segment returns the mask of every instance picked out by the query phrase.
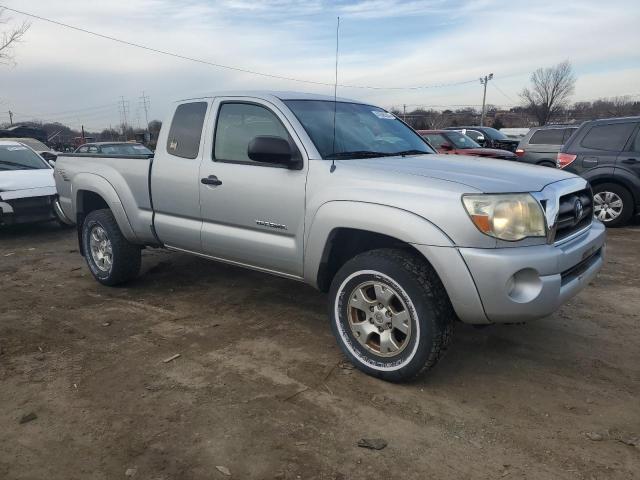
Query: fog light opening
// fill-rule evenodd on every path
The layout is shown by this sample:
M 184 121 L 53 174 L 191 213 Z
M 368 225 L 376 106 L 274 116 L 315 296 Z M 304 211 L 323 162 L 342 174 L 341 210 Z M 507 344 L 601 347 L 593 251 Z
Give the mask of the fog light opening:
M 538 272 L 535 269 L 527 268 L 517 272 L 510 278 L 507 286 L 508 288 L 508 296 L 514 301 L 520 303 L 525 303 L 530 302 L 536 298 L 540 293 L 542 289 L 542 281 Z

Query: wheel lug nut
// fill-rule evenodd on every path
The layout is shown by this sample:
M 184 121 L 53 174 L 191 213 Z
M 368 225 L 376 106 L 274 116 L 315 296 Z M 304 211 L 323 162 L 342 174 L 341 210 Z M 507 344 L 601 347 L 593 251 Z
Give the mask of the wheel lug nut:
M 380 302 L 378 305 L 378 308 L 383 308 L 383 306 Z
M 382 327 L 378 327 L 378 331 L 381 332 L 383 331 L 383 328 Z
M 372 305 L 370 308 L 371 313 L 372 312 L 374 311 L 374 307 Z
M 388 317 L 391 317 L 391 313 L 392 312 L 388 311 L 384 314 Z

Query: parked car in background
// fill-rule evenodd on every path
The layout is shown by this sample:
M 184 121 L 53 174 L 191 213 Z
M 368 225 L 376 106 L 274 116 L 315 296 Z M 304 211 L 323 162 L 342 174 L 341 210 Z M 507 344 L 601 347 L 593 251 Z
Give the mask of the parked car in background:
M 366 373 L 394 382 L 411 378 L 435 365 L 450 339 L 454 320 L 475 324 L 520 322 L 549 315 L 585 287 L 601 268 L 605 253 L 605 228 L 591 213 L 591 193 L 587 180 L 566 172 L 495 160 L 436 154 L 423 138 L 388 111 L 371 105 L 327 96 L 296 93 L 237 92 L 183 100 L 170 107 L 170 116 L 162 125 L 155 157 L 64 154 L 56 161 L 55 178 L 64 212 L 77 221 L 80 250 L 95 280 L 105 285 L 121 284 L 139 275 L 143 247 L 164 247 L 304 282 L 328 293 L 330 323 L 341 350 L 353 364 Z
M 490 127 L 479 126 L 457 127 L 447 127 L 446 130 L 455 130 L 470 137 L 480 145 L 487 148 L 505 149 L 514 153 L 520 140 L 510 138 L 500 131 Z
M 508 137 L 513 139 L 520 140 L 529 132 L 530 128 L 527 127 L 523 128 L 502 128 L 498 130 Z
M 36 139 L 32 138 L 0 138 L 0 140 L 16 141 L 25 145 L 29 147 L 37 153 L 47 161 L 55 161 L 57 157 L 58 153 L 51 149 L 47 145 L 40 141 Z
M 585 122 L 568 140 L 557 155 L 557 166 L 564 170 L 579 174 L 590 182 L 594 195 L 594 215 L 607 226 L 615 227 L 626 225 L 633 215 L 640 212 L 640 117 L 625 117 L 627 118 L 604 119 Z
M 494 158 L 509 160 L 517 160 L 515 153 L 505 150 L 486 148 L 482 147 L 469 137 L 457 131 L 449 130 L 418 130 L 418 133 L 430 143 L 439 153 L 475 156 Z
M 76 149 L 74 153 L 109 155 L 115 156 L 120 155 L 141 155 L 152 156 L 153 152 L 144 145 L 132 142 L 97 142 L 93 143 L 87 143 Z
M 530 130 L 520 142 L 515 152 L 521 162 L 539 165 L 549 167 L 556 167 L 557 155 L 561 147 L 578 128 L 580 125 L 548 125 L 544 126 L 531 128 Z
M 51 166 L 33 150 L 22 143 L 12 140 L 0 140 L 0 225 L 8 225 L 20 223 L 29 223 L 56 220 L 63 224 L 71 224 L 60 207 L 56 191 L 55 183 Z

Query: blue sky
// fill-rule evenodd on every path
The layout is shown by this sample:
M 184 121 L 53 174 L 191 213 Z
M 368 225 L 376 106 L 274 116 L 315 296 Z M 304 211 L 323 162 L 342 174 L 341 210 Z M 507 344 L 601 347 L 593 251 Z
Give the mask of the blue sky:
M 622 95 L 640 95 L 640 3 L 636 0 L 584 1 L 479 0 L 475 1 L 407 0 L 302 1 L 268 0 L 123 0 L 97 1 L 75 0 L 0 0 L 0 4 L 138 43 L 218 63 L 297 78 L 329 83 L 333 82 L 336 16 L 341 17 L 339 82 L 346 84 L 401 87 L 472 81 L 489 72 L 496 76 L 487 93 L 489 103 L 504 106 L 519 103 L 518 95 L 534 69 L 570 59 L 578 77 L 574 101 Z M 274 89 L 331 93 L 333 88 L 254 76 L 158 55 L 90 36 L 34 19 L 24 42 L 15 49 L 16 66 L 0 68 L 0 122 L 8 120 L 6 110 L 13 109 L 18 120 L 35 116 L 45 120 L 57 120 L 94 129 L 120 123 L 117 102 L 122 95 L 128 103 L 130 121 L 134 125 L 142 119 L 138 98 L 144 90 L 151 98 L 151 117 L 162 119 L 171 100 L 208 91 L 236 89 Z M 481 101 L 482 89 L 477 81 L 464 85 L 416 90 L 339 88 L 340 96 L 363 99 L 388 108 L 404 104 L 434 106 L 478 105 Z M 24 19 L 20 14 L 6 12 L 16 23 Z

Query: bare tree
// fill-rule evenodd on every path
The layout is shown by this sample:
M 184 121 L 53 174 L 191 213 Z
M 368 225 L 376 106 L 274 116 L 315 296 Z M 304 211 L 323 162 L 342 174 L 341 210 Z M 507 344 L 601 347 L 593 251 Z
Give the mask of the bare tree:
M 2 32 L 0 39 L 0 64 L 13 64 L 14 62 L 13 49 L 17 43 L 19 43 L 30 27 L 30 23 L 25 21 L 19 26 L 10 28 L 9 30 Z M 5 10 L 0 7 L 0 25 L 8 24 L 10 19 L 5 17 L 4 16 Z
M 520 94 L 527 107 L 533 114 L 540 125 L 544 125 L 564 110 L 570 97 L 573 93 L 576 79 L 573 73 L 572 67 L 569 61 L 565 61 L 552 67 L 546 68 L 538 68 L 531 76 L 531 89 L 525 88 Z

